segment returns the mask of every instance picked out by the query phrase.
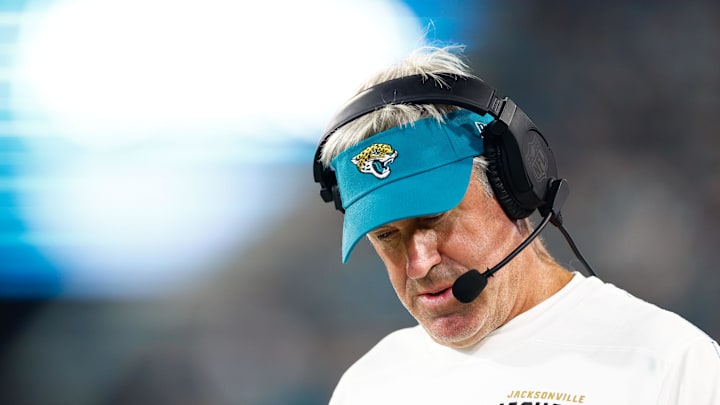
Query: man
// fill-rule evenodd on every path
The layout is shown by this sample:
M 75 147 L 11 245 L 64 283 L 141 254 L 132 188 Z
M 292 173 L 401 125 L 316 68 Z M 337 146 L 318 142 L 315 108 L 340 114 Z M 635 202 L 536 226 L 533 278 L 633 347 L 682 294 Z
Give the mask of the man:
M 539 131 L 511 100 L 497 98 L 491 88 L 472 76 L 457 47 L 419 49 L 397 66 L 391 67 L 370 80 L 331 123 L 316 152 L 315 179 L 322 184 L 322 197 L 344 212 L 342 259 L 345 263 L 358 240 L 366 236 L 385 265 L 398 298 L 420 325 L 391 333 L 346 371 L 333 393 L 331 404 L 423 404 L 454 403 L 499 404 L 720 404 L 720 350 L 712 339 L 679 316 L 660 309 L 595 278 L 569 271 L 557 263 L 536 236 L 549 220 L 563 231 L 559 209 L 566 191 L 564 180 L 558 178 L 552 154 Z M 534 232 L 527 217 L 537 209 L 544 219 Z M 473 269 L 491 269 L 483 274 Z

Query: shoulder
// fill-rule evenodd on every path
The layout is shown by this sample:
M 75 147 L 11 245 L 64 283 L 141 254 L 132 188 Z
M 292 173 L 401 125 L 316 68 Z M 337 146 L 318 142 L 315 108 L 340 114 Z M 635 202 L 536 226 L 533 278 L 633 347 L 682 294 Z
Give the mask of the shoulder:
M 577 293 L 581 294 L 576 305 L 567 312 L 572 325 L 577 325 L 577 330 L 585 330 L 590 336 L 586 336 L 589 342 L 594 342 L 598 344 L 631 347 L 641 347 L 649 351 L 668 354 L 669 351 L 678 350 L 699 340 L 710 341 L 709 337 L 693 324 L 677 314 L 659 307 L 635 296 L 622 289 L 593 277 L 581 280 Z
M 587 278 L 580 276 L 545 315 L 542 319 L 542 331 L 533 336 L 533 350 L 549 359 L 564 356 L 578 362 L 582 368 L 606 381 L 615 378 L 633 378 L 636 384 L 643 384 L 646 388 L 657 387 L 655 394 L 665 398 L 657 404 L 698 403 L 718 403 L 720 392 L 715 388 L 720 380 L 720 349 L 712 338 L 680 315 L 664 309 L 635 296 L 622 289 L 593 277 Z

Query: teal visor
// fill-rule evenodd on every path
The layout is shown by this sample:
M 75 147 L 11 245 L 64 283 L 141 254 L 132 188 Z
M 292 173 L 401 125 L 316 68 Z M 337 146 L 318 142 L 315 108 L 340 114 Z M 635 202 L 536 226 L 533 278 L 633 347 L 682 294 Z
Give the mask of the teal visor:
M 340 153 L 331 163 L 336 175 L 343 206 L 345 210 L 342 241 L 342 260 L 345 264 L 357 242 L 370 231 L 384 224 L 413 217 L 431 215 L 447 211 L 458 205 L 465 195 L 472 171 L 473 157 L 481 155 L 484 150 L 481 133 L 484 127 L 495 119 L 489 114 L 482 115 L 466 110 L 459 110 L 446 115 L 443 124 L 433 118 L 426 118 L 405 126 L 395 127 L 377 134 Z

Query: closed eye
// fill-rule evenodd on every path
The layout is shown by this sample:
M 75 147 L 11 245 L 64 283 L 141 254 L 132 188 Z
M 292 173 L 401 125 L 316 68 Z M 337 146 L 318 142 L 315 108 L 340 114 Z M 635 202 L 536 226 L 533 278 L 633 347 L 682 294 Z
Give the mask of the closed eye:
M 384 230 L 380 230 L 376 232 L 373 233 L 373 237 L 380 242 L 386 243 L 394 239 L 398 233 L 398 230 L 394 229 L 386 229 Z

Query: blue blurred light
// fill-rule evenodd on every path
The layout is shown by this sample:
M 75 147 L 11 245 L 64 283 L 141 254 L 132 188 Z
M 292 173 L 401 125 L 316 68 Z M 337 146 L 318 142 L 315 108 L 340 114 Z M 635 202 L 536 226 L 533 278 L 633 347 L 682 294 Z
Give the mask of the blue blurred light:
M 153 0 L 54 0 L 30 1 L 23 13 L 0 15 L 0 25 L 12 28 L 0 60 L 7 75 L 0 86 L 0 143 L 10 146 L 0 150 L 5 163 L 0 163 L 0 224 L 7 228 L 0 231 L 0 295 L 132 296 L 162 293 L 187 285 L 221 267 L 229 251 L 248 246 L 289 212 L 291 199 L 266 197 L 268 188 L 290 194 L 305 186 L 286 176 L 275 176 L 273 168 L 310 163 L 312 145 L 328 118 L 367 75 L 402 56 L 423 41 L 420 26 L 404 4 L 394 1 L 272 1 L 247 4 L 230 0 L 189 1 Z

